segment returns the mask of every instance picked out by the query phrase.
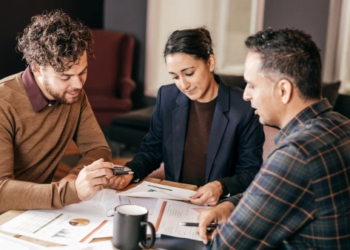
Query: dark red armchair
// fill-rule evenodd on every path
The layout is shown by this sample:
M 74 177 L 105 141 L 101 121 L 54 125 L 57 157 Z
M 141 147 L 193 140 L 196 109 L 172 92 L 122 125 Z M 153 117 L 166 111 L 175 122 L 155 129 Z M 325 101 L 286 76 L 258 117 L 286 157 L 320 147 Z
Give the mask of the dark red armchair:
M 106 127 L 110 126 L 112 118 L 120 114 L 126 113 L 132 109 L 132 104 L 131 95 L 136 86 L 134 81 L 131 78 L 132 67 L 134 48 L 134 40 L 129 34 L 114 32 L 103 30 L 93 30 L 93 51 L 96 58 L 89 63 L 87 80 L 84 87 L 97 120 L 101 127 Z

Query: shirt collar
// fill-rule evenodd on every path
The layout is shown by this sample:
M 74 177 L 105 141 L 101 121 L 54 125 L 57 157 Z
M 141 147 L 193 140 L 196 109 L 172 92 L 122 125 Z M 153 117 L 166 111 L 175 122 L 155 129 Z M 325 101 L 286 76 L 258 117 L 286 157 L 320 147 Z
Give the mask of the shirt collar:
M 309 106 L 303 110 L 282 128 L 275 138 L 275 143 L 277 146 L 277 143 L 285 138 L 295 131 L 299 126 L 316 117 L 322 113 L 328 111 L 332 109 L 332 107 L 326 98 L 324 99 L 319 101 Z
M 57 101 L 51 101 L 46 99 L 46 98 L 40 89 L 34 78 L 34 76 L 30 69 L 29 65 L 22 75 L 22 80 L 28 97 L 32 106 L 33 110 L 37 113 L 45 107 L 49 105 L 50 106 L 52 106 Z

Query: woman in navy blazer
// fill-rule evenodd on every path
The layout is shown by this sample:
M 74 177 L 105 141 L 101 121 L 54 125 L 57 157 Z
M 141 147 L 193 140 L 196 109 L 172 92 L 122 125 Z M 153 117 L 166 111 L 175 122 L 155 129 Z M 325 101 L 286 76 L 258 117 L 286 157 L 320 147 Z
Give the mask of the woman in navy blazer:
M 262 146 L 264 142 L 264 136 L 263 129 L 249 102 L 243 101 L 243 91 L 237 87 L 229 87 L 214 73 L 215 61 L 209 32 L 203 28 L 193 29 L 176 31 L 171 34 L 165 47 L 164 56 L 169 73 L 173 78 L 175 84 L 164 86 L 159 89 L 155 108 L 152 117 L 149 131 L 145 137 L 136 156 L 125 165 L 134 171 L 135 176 L 120 176 L 110 180 L 111 186 L 118 189 L 124 188 L 133 179 L 142 179 L 159 167 L 161 162 L 164 161 L 165 175 L 167 180 L 178 182 L 187 177 L 196 179 L 196 176 L 186 176 L 187 172 L 193 173 L 188 165 L 184 171 L 184 155 L 194 163 L 193 167 L 203 179 L 203 185 L 190 201 L 195 204 L 202 204 L 215 205 L 221 197 L 244 192 L 249 185 L 260 168 L 262 161 Z M 214 103 L 212 110 L 212 120 L 203 125 L 208 127 L 210 131 L 204 131 L 204 137 L 199 139 L 207 138 L 203 143 L 198 145 L 190 135 L 199 135 L 193 125 L 192 119 L 201 119 L 201 114 L 191 109 L 192 105 L 205 105 L 209 103 Z M 192 154 L 202 160 L 200 165 L 196 165 L 196 158 L 191 159 Z M 203 153 L 195 151 L 197 147 L 208 149 Z M 192 141 L 193 148 L 185 146 Z

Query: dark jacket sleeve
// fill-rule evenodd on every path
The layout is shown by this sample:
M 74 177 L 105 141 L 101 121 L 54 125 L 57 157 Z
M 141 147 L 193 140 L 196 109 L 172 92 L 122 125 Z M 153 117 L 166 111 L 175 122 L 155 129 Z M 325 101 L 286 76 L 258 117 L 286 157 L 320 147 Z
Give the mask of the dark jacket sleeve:
M 126 166 L 130 168 L 134 171 L 138 178 L 142 179 L 159 167 L 162 161 L 163 157 L 162 152 L 163 130 L 163 119 L 161 111 L 161 98 L 162 87 L 158 90 L 156 105 L 152 115 L 149 131 L 144 138 L 141 144 L 138 152 L 131 162 L 126 163 Z
M 221 179 L 225 184 L 231 196 L 236 194 L 243 193 L 251 183 L 258 172 L 263 162 L 262 155 L 263 146 L 265 139 L 263 127 L 259 122 L 259 117 L 254 114 L 254 110 L 250 109 L 247 115 L 239 134 L 238 148 L 237 155 L 238 153 L 235 169 L 236 174 L 231 177 Z

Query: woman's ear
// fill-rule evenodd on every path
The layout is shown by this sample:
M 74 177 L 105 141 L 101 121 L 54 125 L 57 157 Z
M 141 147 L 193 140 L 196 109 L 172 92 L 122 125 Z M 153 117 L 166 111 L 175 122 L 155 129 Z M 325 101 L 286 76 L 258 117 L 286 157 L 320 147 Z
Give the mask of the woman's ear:
M 212 54 L 211 54 L 208 59 L 207 64 L 208 62 L 208 67 L 210 72 L 213 72 L 215 68 L 216 60 L 215 56 Z

